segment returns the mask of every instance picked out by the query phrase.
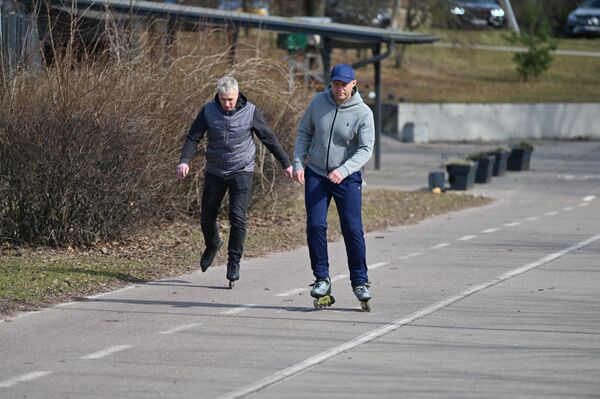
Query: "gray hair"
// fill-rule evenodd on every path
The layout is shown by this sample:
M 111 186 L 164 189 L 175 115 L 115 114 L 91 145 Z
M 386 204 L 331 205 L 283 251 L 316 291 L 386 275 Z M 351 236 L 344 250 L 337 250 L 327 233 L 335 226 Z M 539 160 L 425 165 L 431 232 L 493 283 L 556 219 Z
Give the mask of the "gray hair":
M 226 76 L 218 80 L 217 85 L 217 92 L 223 94 L 227 93 L 231 91 L 239 92 L 239 90 L 238 83 L 236 79 L 230 76 Z

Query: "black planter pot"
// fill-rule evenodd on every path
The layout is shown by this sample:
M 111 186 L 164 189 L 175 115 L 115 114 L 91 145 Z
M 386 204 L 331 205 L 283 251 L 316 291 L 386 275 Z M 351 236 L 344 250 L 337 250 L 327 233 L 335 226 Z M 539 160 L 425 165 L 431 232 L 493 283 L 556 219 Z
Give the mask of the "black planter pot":
M 493 176 L 501 176 L 505 174 L 507 169 L 507 165 L 508 159 L 511 153 L 510 151 L 497 151 L 489 154 L 495 154 L 495 160 L 493 170 Z
M 456 165 L 452 164 L 446 165 L 450 187 L 451 190 L 466 190 L 470 189 L 474 186 L 475 180 L 475 176 L 477 168 L 477 162 L 470 165 Z
M 493 170 L 495 162 L 496 156 L 494 155 L 489 155 L 486 159 L 482 159 L 478 160 L 478 164 L 476 173 L 475 178 L 475 183 L 487 183 L 492 180 Z
M 531 156 L 533 149 L 516 149 L 516 148 L 511 151 L 507 164 L 507 170 L 514 171 L 530 170 L 530 164 Z

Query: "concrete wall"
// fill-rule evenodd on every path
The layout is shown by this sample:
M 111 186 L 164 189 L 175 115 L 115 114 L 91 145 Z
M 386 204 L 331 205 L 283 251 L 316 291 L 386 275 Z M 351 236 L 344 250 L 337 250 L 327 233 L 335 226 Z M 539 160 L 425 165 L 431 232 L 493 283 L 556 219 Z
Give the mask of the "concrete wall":
M 600 139 L 600 103 L 512 104 L 469 104 L 447 103 L 440 104 L 410 103 L 400 103 L 397 107 L 397 130 L 384 129 L 384 133 L 394 136 L 402 140 L 411 142 L 472 140 L 493 141 L 512 139 L 542 138 L 555 139 L 589 138 Z

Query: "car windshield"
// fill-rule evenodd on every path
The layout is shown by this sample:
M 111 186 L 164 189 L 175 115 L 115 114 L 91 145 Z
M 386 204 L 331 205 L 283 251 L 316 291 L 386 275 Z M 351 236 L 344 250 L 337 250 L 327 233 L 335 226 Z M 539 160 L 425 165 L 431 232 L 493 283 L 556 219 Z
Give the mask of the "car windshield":
M 590 8 L 600 8 L 600 0 L 584 0 L 581 6 L 583 7 Z

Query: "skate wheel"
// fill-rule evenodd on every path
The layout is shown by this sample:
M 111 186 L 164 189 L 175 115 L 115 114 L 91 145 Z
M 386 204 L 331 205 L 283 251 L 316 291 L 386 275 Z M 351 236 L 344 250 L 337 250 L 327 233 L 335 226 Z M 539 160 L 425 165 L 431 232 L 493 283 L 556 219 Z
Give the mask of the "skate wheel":
M 368 301 L 361 301 L 360 303 L 362 310 L 367 311 L 365 312 L 369 312 L 371 311 L 371 307 Z
M 313 303 L 316 310 L 317 309 L 321 309 L 323 308 L 332 306 L 335 302 L 335 298 L 333 296 L 329 295 L 325 295 L 325 296 L 318 298 L 314 299 Z
M 316 297 L 313 301 L 314 308 L 316 309 L 320 309 L 321 307 L 319 303 L 319 299 L 317 298 Z
M 234 280 L 230 280 L 229 283 L 229 289 L 233 289 L 234 285 L 235 287 L 235 282 Z

